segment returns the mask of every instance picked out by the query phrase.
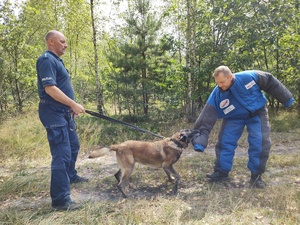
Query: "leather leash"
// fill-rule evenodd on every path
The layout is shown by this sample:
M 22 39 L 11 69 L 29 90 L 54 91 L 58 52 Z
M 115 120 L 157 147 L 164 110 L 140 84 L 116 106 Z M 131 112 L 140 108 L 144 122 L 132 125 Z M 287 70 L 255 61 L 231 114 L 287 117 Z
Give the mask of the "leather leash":
M 165 138 L 163 136 L 159 135 L 144 129 L 138 127 L 128 123 L 112 118 L 99 113 L 88 110 L 85 110 L 85 112 L 93 116 L 103 119 L 108 120 L 108 121 L 118 123 L 129 127 L 144 133 L 150 134 L 157 137 L 161 138 Z

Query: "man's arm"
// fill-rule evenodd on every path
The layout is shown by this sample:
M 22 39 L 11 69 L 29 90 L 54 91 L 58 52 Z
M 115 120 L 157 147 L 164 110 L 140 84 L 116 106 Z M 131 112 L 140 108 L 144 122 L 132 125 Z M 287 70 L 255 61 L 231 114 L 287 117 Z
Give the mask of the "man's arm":
M 266 72 L 260 71 L 255 71 L 257 75 L 258 79 L 256 83 L 260 88 L 260 89 L 264 91 L 272 96 L 286 107 L 289 107 L 294 101 L 294 99 L 290 91 L 277 79 L 271 74 Z
M 194 130 L 194 134 L 192 138 L 192 143 L 194 147 L 195 150 L 200 151 L 204 151 L 208 144 L 208 141 L 209 135 L 211 131 L 217 120 L 217 113 L 215 109 L 212 105 L 206 103 L 206 104 L 197 119 L 193 129 Z
M 77 103 L 62 92 L 59 88 L 54 85 L 49 85 L 51 86 L 45 86 L 45 92 L 49 95 L 54 99 L 59 102 L 70 107 L 74 113 L 75 114 L 77 115 L 81 113 L 85 113 L 85 110 L 83 106 Z

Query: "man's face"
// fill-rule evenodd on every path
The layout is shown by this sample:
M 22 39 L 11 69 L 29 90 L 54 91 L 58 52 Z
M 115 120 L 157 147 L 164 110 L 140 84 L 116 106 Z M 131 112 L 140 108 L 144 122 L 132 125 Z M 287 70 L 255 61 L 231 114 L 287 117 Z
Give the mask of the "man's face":
M 60 33 L 59 33 L 53 37 L 51 41 L 52 49 L 55 54 L 60 57 L 60 56 L 64 54 L 67 47 L 68 47 L 66 41 L 66 39 L 64 35 Z
M 224 74 L 222 71 L 216 78 L 215 76 L 215 81 L 216 83 L 219 87 L 221 89 L 224 91 L 228 90 L 230 87 L 232 83 L 232 74 L 231 74 L 228 76 L 224 76 Z

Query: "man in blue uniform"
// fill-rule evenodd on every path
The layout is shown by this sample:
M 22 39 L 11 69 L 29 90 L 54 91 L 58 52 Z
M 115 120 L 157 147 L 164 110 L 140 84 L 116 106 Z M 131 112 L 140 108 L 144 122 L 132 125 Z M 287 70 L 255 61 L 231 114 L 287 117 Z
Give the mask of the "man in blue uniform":
M 79 205 L 73 202 L 70 197 L 70 183 L 87 182 L 88 179 L 78 176 L 75 167 L 77 157 L 80 146 L 75 126 L 74 117 L 81 113 L 85 113 L 84 107 L 74 101 L 74 92 L 71 85 L 70 76 L 60 57 L 64 54 L 67 47 L 66 38 L 62 33 L 52 29 L 46 36 L 46 40 L 47 50 L 38 59 L 36 64 L 38 85 L 38 93 L 40 98 L 39 109 L 39 117 L 46 130 L 52 158 L 51 167 L 51 176 L 50 193 L 52 201 L 52 208 L 59 210 L 71 210 L 79 208 Z
M 207 102 L 199 116 L 194 126 L 192 141 L 195 150 L 203 152 L 207 145 L 210 132 L 218 118 L 223 118 L 222 123 L 215 148 L 216 157 L 213 174 L 207 174 L 207 178 L 212 181 L 228 180 L 228 175 L 232 168 L 234 154 L 237 147 L 237 143 L 243 132 L 245 126 L 247 127 L 249 147 L 248 152 L 249 158 L 247 166 L 251 172 L 250 183 L 252 187 L 264 188 L 265 184 L 261 177 L 265 170 L 271 146 L 270 135 L 270 128 L 266 106 L 267 100 L 262 91 L 264 91 L 272 96 L 286 107 L 291 106 L 294 100 L 289 90 L 273 76 L 269 73 L 261 71 L 245 71 L 233 74 L 227 66 L 220 66 L 215 71 L 213 75 L 217 85 L 211 93 Z

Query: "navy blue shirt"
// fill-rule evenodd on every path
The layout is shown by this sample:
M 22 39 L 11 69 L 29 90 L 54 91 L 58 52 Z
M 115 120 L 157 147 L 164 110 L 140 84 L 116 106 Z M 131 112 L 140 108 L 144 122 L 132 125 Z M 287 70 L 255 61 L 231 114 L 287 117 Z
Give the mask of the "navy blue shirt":
M 44 88 L 47 86 L 55 85 L 65 94 L 70 98 L 74 100 L 74 92 L 71 83 L 69 74 L 63 63 L 62 59 L 50 51 L 47 51 L 39 57 L 36 64 L 37 75 L 38 85 L 38 94 L 40 99 L 44 99 L 54 101 L 52 97 L 46 93 Z

